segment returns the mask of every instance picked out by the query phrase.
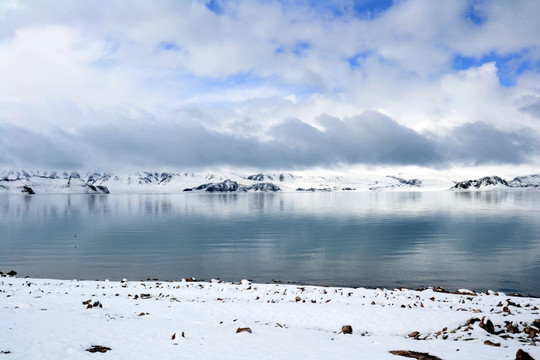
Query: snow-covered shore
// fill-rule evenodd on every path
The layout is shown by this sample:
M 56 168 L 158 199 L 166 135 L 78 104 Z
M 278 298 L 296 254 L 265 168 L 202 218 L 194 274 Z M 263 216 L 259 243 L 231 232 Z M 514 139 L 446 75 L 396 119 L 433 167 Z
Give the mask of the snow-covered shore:
M 331 359 L 350 358 L 373 359 L 407 359 L 389 352 L 399 350 L 421 352 L 442 359 L 515 359 L 517 350 L 524 350 L 535 359 L 540 359 L 540 347 L 536 347 L 540 322 L 540 299 L 508 296 L 501 293 L 473 293 L 462 289 L 462 294 L 452 294 L 431 289 L 426 290 L 343 288 L 251 283 L 245 279 L 238 283 L 181 281 L 175 282 L 147 281 L 87 281 L 4 277 L 0 278 L 0 357 L 8 359 L 65 359 L 70 358 L 153 359 Z M 343 334 L 343 325 L 352 326 L 352 334 Z M 87 351 L 97 344 L 104 353 Z M 251 330 L 238 332 L 243 327 Z

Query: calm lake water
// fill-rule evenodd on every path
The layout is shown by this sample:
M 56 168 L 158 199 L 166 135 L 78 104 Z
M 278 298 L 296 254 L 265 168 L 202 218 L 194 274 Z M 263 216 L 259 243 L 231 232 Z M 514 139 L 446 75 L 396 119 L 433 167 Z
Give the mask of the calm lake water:
M 245 278 L 260 282 L 277 281 L 341 286 L 388 287 L 405 286 L 409 287 L 440 286 L 450 289 L 465 288 L 483 290 L 489 289 L 540 296 L 540 191 L 506 192 L 448 192 L 420 192 L 199 194 L 55 195 L 0 195 L 0 271 L 16 270 L 22 276 L 69 279 L 144 279 L 177 280 L 183 277 L 237 281 Z

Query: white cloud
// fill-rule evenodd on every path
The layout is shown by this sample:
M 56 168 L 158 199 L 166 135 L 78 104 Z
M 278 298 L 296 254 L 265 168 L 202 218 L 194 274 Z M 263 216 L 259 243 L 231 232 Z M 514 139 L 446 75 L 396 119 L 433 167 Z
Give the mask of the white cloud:
M 531 0 L 508 2 L 467 1 L 435 2 L 424 0 L 399 1 L 387 10 L 374 16 L 356 17 L 347 1 L 335 3 L 343 16 L 331 15 L 303 2 L 253 1 L 224 1 L 221 15 L 211 12 L 202 1 L 129 2 L 122 0 L 51 2 L 14 1 L 3 3 L 0 9 L 0 123 L 8 123 L 50 136 L 58 127 L 76 135 L 89 125 L 130 126 L 134 120 L 164 126 L 186 122 L 196 123 L 223 134 L 267 140 L 271 138 L 268 131 L 293 118 L 320 129 L 317 119 L 323 114 L 343 118 L 354 117 L 368 110 L 376 110 L 387 115 L 405 127 L 423 133 L 458 134 L 454 130 L 465 124 L 482 122 L 509 134 L 527 127 L 539 132 L 538 116 L 540 43 L 539 2 Z M 453 69 L 454 59 L 457 55 L 478 59 L 468 70 Z M 502 86 L 499 77 L 503 70 L 515 79 L 515 86 Z M 504 157 L 500 162 L 513 162 L 516 158 Z M 467 14 L 475 11 L 477 24 Z M 529 64 L 529 70 L 521 71 L 522 64 Z

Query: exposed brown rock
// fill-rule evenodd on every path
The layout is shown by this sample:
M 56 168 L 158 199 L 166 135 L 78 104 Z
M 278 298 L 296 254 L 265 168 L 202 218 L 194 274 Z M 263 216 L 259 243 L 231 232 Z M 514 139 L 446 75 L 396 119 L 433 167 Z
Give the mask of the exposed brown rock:
M 252 333 L 252 330 L 248 327 L 244 327 L 246 328 L 238 328 L 236 332 L 236 333 L 247 332 Z
M 483 342 L 485 343 L 483 344 L 496 347 L 500 347 L 501 344 L 499 343 L 495 343 L 489 340 L 487 340 Z
M 493 323 L 489 319 L 487 320 L 483 317 L 479 325 L 480 327 L 489 333 L 493 334 L 495 331 Z
M 343 335 L 344 334 L 352 334 L 353 332 L 352 326 L 350 325 L 344 325 L 342 328 Z
M 465 325 L 465 326 L 469 326 L 481 320 L 478 318 L 471 318 L 469 319 L 468 319 Z
M 513 325 L 513 322 L 507 322 L 506 329 L 507 332 L 511 334 L 516 334 L 520 332 L 518 327 Z
M 174 333 L 171 337 L 172 340 L 175 340 L 177 338 L 177 334 L 179 333 Z M 183 330 L 181 333 L 181 337 L 185 338 L 185 334 Z
M 519 349 L 516 354 L 516 356 L 515 360 L 534 360 L 528 353 L 520 349 Z
M 7 275 L 12 276 L 18 275 L 17 274 L 17 272 L 13 270 L 12 270 L 8 272 Z
M 529 338 L 533 338 L 537 336 L 540 331 L 532 327 L 528 326 L 524 329 L 524 332 L 528 334 Z
M 439 357 L 431 355 L 428 353 L 417 352 L 413 351 L 399 350 L 400 351 L 394 350 L 396 351 L 389 351 L 391 354 L 421 360 L 443 360 L 439 358 Z
M 508 299 L 505 301 L 507 302 L 509 306 L 520 307 L 522 306 L 519 304 L 517 304 Z
M 410 338 L 419 338 L 417 337 L 421 334 L 417 331 L 413 331 L 415 332 L 411 332 L 408 336 Z

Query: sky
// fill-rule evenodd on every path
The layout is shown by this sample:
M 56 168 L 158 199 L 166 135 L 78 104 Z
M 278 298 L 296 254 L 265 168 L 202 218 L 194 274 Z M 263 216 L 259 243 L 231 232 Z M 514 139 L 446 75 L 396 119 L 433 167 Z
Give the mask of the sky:
M 540 164 L 540 0 L 494 1 L 470 0 L 441 1 L 415 0 L 326 0 L 230 0 L 158 1 L 96 0 L 34 1 L 0 0 L 0 169 L 64 169 L 110 170 L 119 169 L 172 169 L 226 167 L 272 169 L 345 168 L 359 166 L 416 166 L 434 169 L 483 166 L 528 166 L 534 169 Z

